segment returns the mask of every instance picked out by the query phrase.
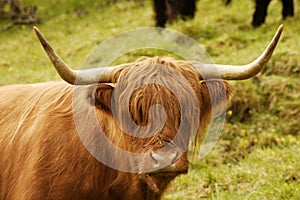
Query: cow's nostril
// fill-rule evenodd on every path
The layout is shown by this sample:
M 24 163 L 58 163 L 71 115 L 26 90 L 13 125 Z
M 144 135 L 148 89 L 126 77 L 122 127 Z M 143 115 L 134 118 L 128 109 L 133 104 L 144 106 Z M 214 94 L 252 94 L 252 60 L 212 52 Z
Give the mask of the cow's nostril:
M 155 162 L 153 166 L 154 166 L 155 170 L 163 168 L 168 166 L 174 163 L 177 158 L 178 154 L 178 152 L 174 152 L 170 154 L 171 153 L 167 154 L 160 154 L 155 152 L 151 152 L 151 156 Z
M 172 161 L 172 163 L 175 162 L 178 156 L 178 152 L 173 152 L 175 153 L 170 154 L 170 156 L 169 156 Z
M 157 153 L 151 152 L 150 154 L 156 165 L 157 163 L 158 165 L 159 155 Z

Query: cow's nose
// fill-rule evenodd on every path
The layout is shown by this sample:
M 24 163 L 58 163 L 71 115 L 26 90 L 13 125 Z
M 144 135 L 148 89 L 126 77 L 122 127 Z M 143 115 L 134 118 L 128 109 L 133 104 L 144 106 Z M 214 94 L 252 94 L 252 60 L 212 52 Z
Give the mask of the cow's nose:
M 162 154 L 162 153 L 151 152 L 151 156 L 155 162 L 154 162 L 153 166 L 154 170 L 159 170 L 168 166 L 169 166 L 174 163 L 177 158 L 179 154 L 177 151 L 175 151 L 171 153 L 166 153 Z

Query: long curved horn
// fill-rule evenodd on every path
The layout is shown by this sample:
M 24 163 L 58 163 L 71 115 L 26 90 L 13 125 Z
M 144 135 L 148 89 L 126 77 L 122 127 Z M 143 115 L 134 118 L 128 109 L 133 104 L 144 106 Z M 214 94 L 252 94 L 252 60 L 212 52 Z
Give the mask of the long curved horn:
M 106 82 L 111 82 L 111 78 L 114 70 L 114 67 L 104 67 L 91 69 L 79 70 L 73 70 L 66 64 L 64 62 L 53 49 L 40 32 L 37 27 L 33 26 L 34 30 L 44 49 L 61 78 L 67 82 L 74 85 L 82 85 L 95 83 Z
M 274 50 L 278 42 L 280 37 L 283 30 L 283 25 L 280 25 L 276 33 L 271 41 L 262 54 L 256 59 L 250 63 L 242 66 L 213 64 L 209 64 L 195 65 L 201 74 L 201 75 L 200 79 L 217 78 L 217 77 L 228 80 L 242 80 L 250 78 L 254 76 L 262 70 L 271 57 Z

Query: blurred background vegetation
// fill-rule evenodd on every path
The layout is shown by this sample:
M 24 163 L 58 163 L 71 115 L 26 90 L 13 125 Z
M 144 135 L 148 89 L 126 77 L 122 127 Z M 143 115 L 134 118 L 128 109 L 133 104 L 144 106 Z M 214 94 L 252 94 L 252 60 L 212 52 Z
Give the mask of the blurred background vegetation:
M 295 0 L 295 16 L 282 21 L 281 16 L 282 7 L 279 0 L 273 0 L 269 7 L 265 25 L 258 28 L 252 28 L 250 24 L 254 8 L 254 2 L 250 0 L 234 0 L 230 6 L 225 7 L 223 0 L 198 0 L 197 5 L 198 10 L 194 19 L 167 24 L 167 28 L 174 29 L 187 35 L 194 39 L 206 49 L 215 63 L 234 64 L 244 64 L 249 62 L 261 53 L 272 37 L 279 25 L 283 23 L 285 27 L 281 40 L 271 60 L 261 74 L 251 80 L 231 82 L 235 90 L 235 94 L 227 110 L 227 115 L 220 140 L 210 154 L 203 159 L 198 159 L 195 155 L 188 174 L 177 178 L 168 191 L 164 199 L 272 199 L 300 199 L 300 57 L 299 50 L 300 44 L 299 1 Z M 33 0 L 19 0 L 21 7 L 36 8 L 34 15 L 38 20 L 31 23 L 15 23 L 11 26 L 11 18 L 0 16 L 0 85 L 5 85 L 19 83 L 32 83 L 44 81 L 60 80 L 32 31 L 32 23 L 39 23 L 38 26 L 61 56 L 68 64 L 74 68 L 80 67 L 88 54 L 95 46 L 106 39 L 124 31 L 136 28 L 154 26 L 154 14 L 151 1 L 133 0 L 108 0 L 96 1 L 74 0 L 51 0 L 47 1 Z M 152 56 L 157 55 L 166 56 L 166 52 L 145 50 L 120 58 L 119 62 L 132 61 L 143 55 Z M 10 8 L 6 6 L 3 10 L 8 12 Z

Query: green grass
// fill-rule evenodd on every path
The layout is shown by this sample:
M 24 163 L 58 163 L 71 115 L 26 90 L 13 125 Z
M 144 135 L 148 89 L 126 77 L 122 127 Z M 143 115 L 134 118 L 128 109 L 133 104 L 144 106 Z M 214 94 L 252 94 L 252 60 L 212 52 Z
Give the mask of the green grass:
M 300 185 L 299 181 L 300 175 L 300 164 L 299 159 L 296 159 L 300 152 L 299 147 L 293 146 L 283 148 L 276 148 L 256 149 L 250 154 L 246 156 L 243 160 L 236 164 L 232 164 L 222 165 L 218 167 L 214 167 L 209 164 L 201 162 L 192 164 L 188 176 L 182 176 L 176 179 L 175 183 L 167 195 L 165 199 L 180 200 L 188 200 L 204 198 L 211 199 L 235 199 L 239 200 L 252 199 L 300 199 Z
M 171 24 L 166 24 L 168 28 L 174 29 L 191 37 L 201 44 L 205 48 L 216 63 L 233 64 L 245 64 L 258 56 L 268 43 L 279 25 L 283 23 L 285 27 L 281 40 L 271 60 L 261 74 L 255 78 L 247 81 L 231 82 L 235 90 L 235 94 L 228 108 L 228 113 L 221 137 L 214 149 L 208 156 L 200 160 L 194 159 L 191 164 L 189 174 L 177 178 L 165 196 L 166 199 L 300 199 L 300 122 L 300 60 L 299 49 L 300 43 L 299 2 L 295 2 L 295 17 L 281 21 L 281 5 L 279 1 L 272 1 L 269 7 L 269 13 L 265 23 L 262 27 L 254 29 L 250 24 L 254 8 L 253 1 L 234 0 L 232 5 L 228 7 L 222 6 L 222 1 L 200 0 L 198 4 L 198 11 L 194 19 L 187 21 L 181 21 Z M 130 1 L 120 0 L 115 3 L 109 1 L 59 0 L 42 1 L 34 0 L 21 0 L 22 5 L 35 5 L 39 8 L 37 14 L 43 23 L 37 25 L 52 45 L 66 62 L 74 68 L 79 68 L 83 63 L 89 52 L 95 48 L 97 44 L 119 33 L 137 28 L 153 26 L 154 22 L 151 1 L 132 0 Z M 45 54 L 32 30 L 32 26 L 17 26 L 0 34 L 0 85 L 4 85 L 20 83 L 32 83 L 60 79 Z M 116 62 L 126 62 L 144 55 L 152 56 L 157 55 L 165 56 L 167 52 L 156 50 L 144 50 L 131 53 L 121 58 Z M 0 26 L 4 26 L 7 22 L 0 19 Z

